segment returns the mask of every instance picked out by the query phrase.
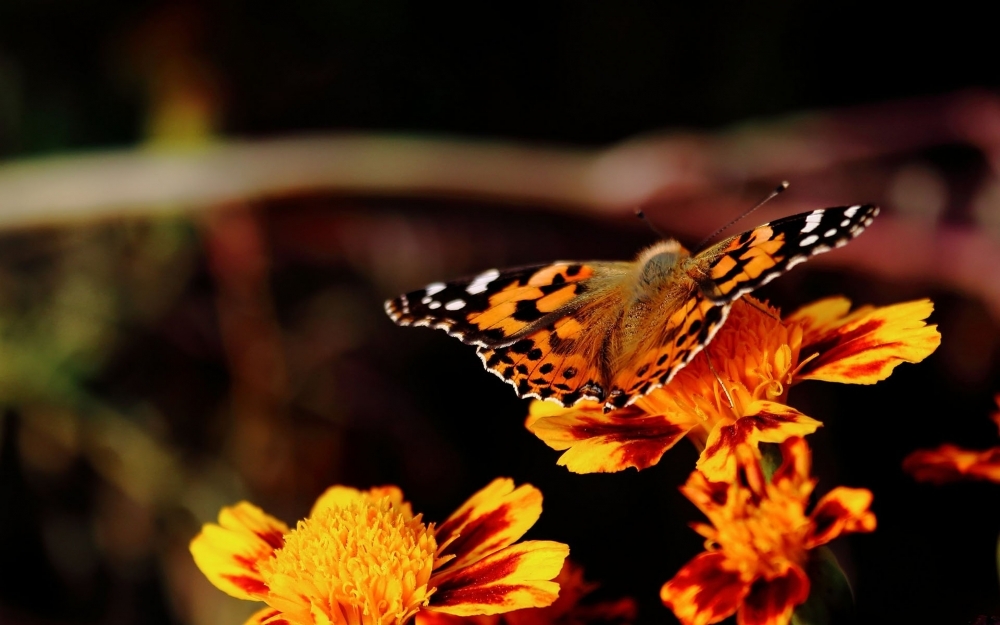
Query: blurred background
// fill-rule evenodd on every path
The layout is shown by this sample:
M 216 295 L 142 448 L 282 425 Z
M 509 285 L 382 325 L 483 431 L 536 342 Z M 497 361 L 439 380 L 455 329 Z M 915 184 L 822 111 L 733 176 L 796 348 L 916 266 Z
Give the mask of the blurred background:
M 849 246 L 800 266 L 759 293 L 787 311 L 825 295 L 844 294 L 863 305 L 932 297 L 944 344 L 926 363 L 900 366 L 890 379 L 870 388 L 807 383 L 792 390 L 792 404 L 826 425 L 813 437 L 820 494 L 839 484 L 873 489 L 879 531 L 840 540 L 835 550 L 853 582 L 861 622 L 963 623 L 1000 610 L 996 564 L 999 485 L 918 486 L 899 469 L 907 452 L 947 441 L 982 449 L 999 441 L 988 415 L 1000 386 L 1000 87 L 993 20 L 961 4 L 883 14 L 864 2 L 727 5 L 648 2 L 444 7 L 398 1 L 296 0 L 284 3 L 10 0 L 0 3 L 0 569 L 0 624 L 240 624 L 255 607 L 219 593 L 195 570 L 186 543 L 222 506 L 246 498 L 292 523 L 328 484 L 398 484 L 427 519 L 439 521 L 496 475 L 532 482 L 545 492 L 545 512 L 530 536 L 565 541 L 605 597 L 635 596 L 641 623 L 676 622 L 658 600 L 658 588 L 702 547 L 686 524 L 700 516 L 678 492 L 697 455 L 684 441 L 647 472 L 578 476 L 555 465 L 557 455 L 522 428 L 527 405 L 481 366 L 473 350 L 439 332 L 395 327 L 382 313 L 382 300 L 426 283 L 500 267 L 566 258 L 628 259 L 657 237 L 632 214 L 642 207 L 656 225 L 691 246 L 753 204 L 783 178 L 793 187 L 731 232 L 812 208 L 866 202 L 884 206 L 876 225 Z

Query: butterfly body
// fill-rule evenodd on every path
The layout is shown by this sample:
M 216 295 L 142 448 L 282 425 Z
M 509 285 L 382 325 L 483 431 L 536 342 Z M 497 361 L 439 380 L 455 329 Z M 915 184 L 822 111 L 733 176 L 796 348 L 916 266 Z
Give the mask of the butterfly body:
M 434 283 L 386 302 L 386 312 L 399 325 L 428 326 L 444 330 L 475 347 L 486 368 L 514 386 L 519 396 L 549 399 L 568 407 L 586 398 L 603 402 L 606 410 L 623 407 L 664 384 L 708 344 L 724 322 L 734 301 L 813 255 L 845 244 L 869 225 L 879 209 L 873 205 L 821 209 L 772 222 L 730 238 L 692 256 L 676 240 L 663 240 L 640 253 L 634 262 L 566 261 L 500 271 L 493 269 L 469 279 Z

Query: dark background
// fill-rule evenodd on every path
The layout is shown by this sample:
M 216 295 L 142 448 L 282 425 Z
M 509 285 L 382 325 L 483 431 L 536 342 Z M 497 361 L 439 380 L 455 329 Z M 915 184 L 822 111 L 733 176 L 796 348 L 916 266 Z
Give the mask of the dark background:
M 472 350 L 436 331 L 396 328 L 383 316 L 381 300 L 436 279 L 554 258 L 629 258 L 656 237 L 626 213 L 607 218 L 478 200 L 313 194 L 247 202 L 210 216 L 112 220 L 0 233 L 0 403 L 4 407 L 0 440 L 0 622 L 33 624 L 240 623 L 250 608 L 209 587 L 190 563 L 185 543 L 221 506 L 246 497 L 291 523 L 328 484 L 398 484 L 427 519 L 441 521 L 471 493 L 502 474 L 541 488 L 546 510 L 530 537 L 563 540 L 608 597 L 631 595 L 640 602 L 640 623 L 674 622 L 658 600 L 658 588 L 702 548 L 687 524 L 700 515 L 677 491 L 698 455 L 686 441 L 642 473 L 577 476 L 555 465 L 556 455 L 522 428 L 526 405 L 480 366 Z M 871 3 L 727 5 L 645 2 L 446 7 L 400 2 L 185 3 L 12 1 L 0 3 L 0 158 L 7 160 L 141 144 L 177 132 L 219 139 L 352 130 L 495 138 L 599 148 L 654 130 L 722 131 L 761 118 L 792 119 L 801 112 L 997 88 L 995 21 L 957 2 L 929 9 L 875 7 Z M 859 303 L 886 304 L 929 295 L 945 342 L 926 363 L 900 366 L 890 379 L 870 388 L 808 382 L 792 391 L 790 403 L 825 424 L 812 438 L 821 493 L 839 484 L 872 489 L 879 530 L 834 545 L 853 582 L 861 622 L 963 623 L 1000 610 L 995 556 L 1000 485 L 971 483 L 940 487 L 915 484 L 899 467 L 910 450 L 949 441 L 980 449 L 998 443 L 991 396 L 1000 389 L 998 309 L 958 285 L 811 263 L 770 284 L 761 294 L 788 311 L 825 295 L 844 294 Z M 937 223 L 979 231 L 969 198 L 992 175 L 985 150 L 957 141 L 911 148 L 888 159 L 890 168 L 910 161 L 937 173 L 951 191 Z M 737 194 L 749 208 L 774 181 L 749 181 Z M 835 202 L 886 201 L 836 188 L 825 191 Z M 670 221 L 670 203 L 653 206 L 649 214 Z M 910 247 L 914 259 L 941 252 Z M 691 245 L 708 232 L 682 238 Z M 781 198 L 768 209 L 782 215 Z

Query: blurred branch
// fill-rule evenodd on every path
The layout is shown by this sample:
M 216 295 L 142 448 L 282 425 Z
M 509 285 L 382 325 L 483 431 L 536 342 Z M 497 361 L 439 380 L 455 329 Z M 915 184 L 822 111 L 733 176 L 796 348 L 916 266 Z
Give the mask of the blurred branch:
M 604 214 L 628 213 L 637 206 L 663 202 L 679 209 L 660 216 L 659 223 L 677 233 L 705 233 L 749 204 L 738 190 L 749 181 L 812 180 L 782 204 L 783 211 L 808 210 L 827 202 L 892 200 L 891 187 L 901 187 L 900 161 L 921 157 L 918 151 L 941 145 L 967 145 L 982 153 L 988 179 L 956 195 L 966 198 L 957 215 L 972 214 L 983 225 L 1000 227 L 1000 97 L 988 92 L 970 91 L 943 96 L 879 104 L 745 125 L 717 133 L 669 133 L 640 137 L 601 151 L 458 139 L 355 134 L 224 142 L 186 151 L 136 150 L 30 160 L 0 165 L 0 230 L 117 216 L 146 216 L 166 211 L 195 210 L 262 199 L 317 192 L 382 196 L 462 197 Z M 820 262 L 849 263 L 888 277 L 929 279 L 982 297 L 1000 318 L 1000 277 L 991 269 L 999 265 L 1000 245 L 986 228 L 942 228 L 932 219 L 904 218 L 912 203 L 927 194 L 918 189 L 892 206 L 869 233 L 845 252 Z M 945 188 L 940 207 L 949 201 Z
M 603 151 L 533 146 L 513 143 L 368 134 L 347 134 L 219 143 L 200 148 L 172 151 L 144 148 L 77 156 L 59 156 L 0 164 L 0 229 L 114 216 L 143 215 L 301 193 L 331 192 L 405 196 L 424 195 L 470 197 L 607 212 L 623 211 L 654 198 L 690 197 L 695 193 L 762 178 L 779 178 L 825 170 L 838 164 L 951 142 L 971 143 L 992 156 L 1000 151 L 1000 98 L 982 91 L 818 113 L 738 127 L 717 134 L 669 133 L 638 138 Z

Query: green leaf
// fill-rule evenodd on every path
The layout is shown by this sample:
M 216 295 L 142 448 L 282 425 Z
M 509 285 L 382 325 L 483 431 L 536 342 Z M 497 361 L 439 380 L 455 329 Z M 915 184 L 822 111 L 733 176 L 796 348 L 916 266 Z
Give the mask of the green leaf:
M 795 610 L 791 621 L 793 625 L 849 625 L 857 622 L 852 591 L 849 582 L 831 550 L 824 546 L 811 551 L 806 571 L 811 583 L 809 598 Z

